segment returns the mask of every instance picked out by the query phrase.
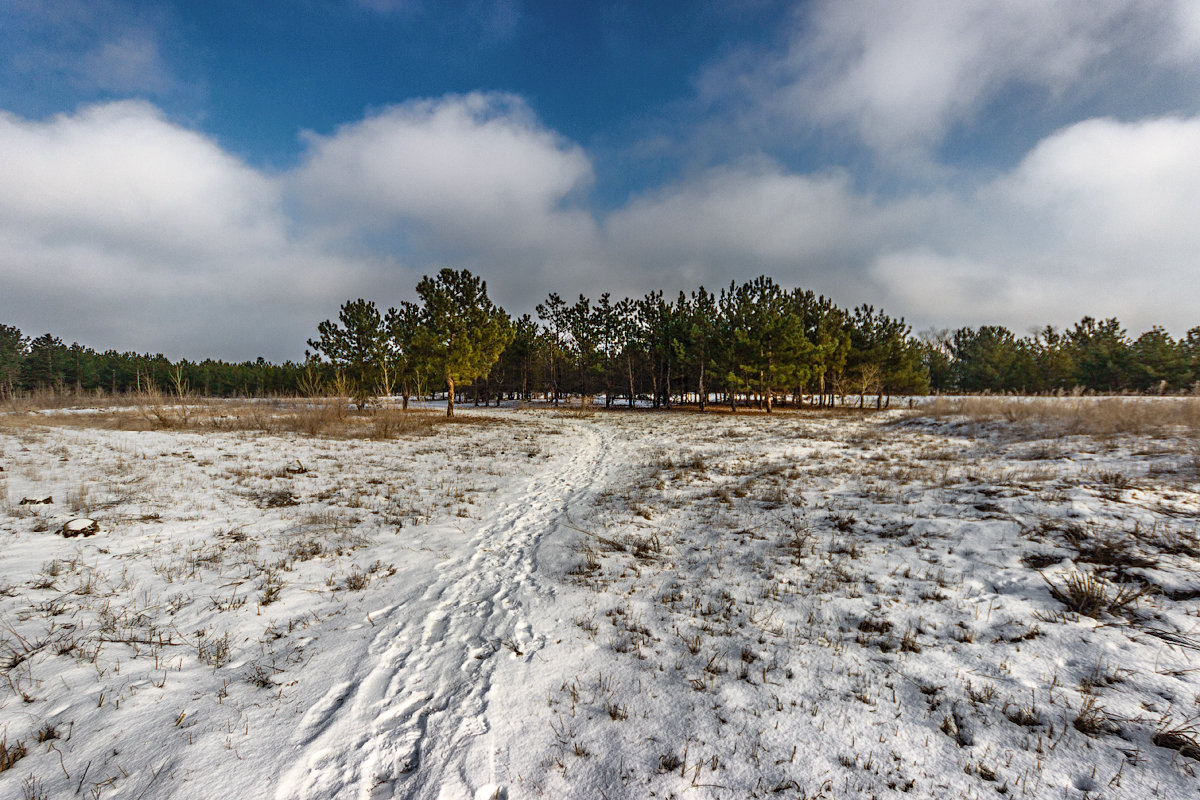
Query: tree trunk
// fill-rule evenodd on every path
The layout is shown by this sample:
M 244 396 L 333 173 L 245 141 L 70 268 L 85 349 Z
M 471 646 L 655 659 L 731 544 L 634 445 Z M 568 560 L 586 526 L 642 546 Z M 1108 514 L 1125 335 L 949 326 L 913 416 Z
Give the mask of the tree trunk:
M 703 358 L 700 363 L 698 384 L 699 394 L 699 409 L 701 412 L 705 411 L 707 402 L 707 393 L 705 383 L 705 366 Z
M 629 407 L 632 409 L 635 405 L 635 390 L 632 360 L 631 358 L 627 360 L 627 370 L 629 385 Z
M 552 347 L 550 366 L 551 364 L 551 382 L 553 390 L 552 404 L 557 408 L 559 401 L 559 389 L 557 368 L 556 361 L 557 357 L 556 350 Z
M 453 379 L 447 374 L 446 381 L 448 386 L 447 399 L 447 417 L 453 417 L 454 412 L 455 392 L 455 384 Z

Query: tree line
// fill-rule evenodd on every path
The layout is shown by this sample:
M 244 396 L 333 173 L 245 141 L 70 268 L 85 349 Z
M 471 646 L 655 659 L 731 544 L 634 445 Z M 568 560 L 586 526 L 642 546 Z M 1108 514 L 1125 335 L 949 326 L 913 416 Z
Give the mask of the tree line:
M 456 396 L 482 402 L 543 397 L 556 404 L 570 397 L 603 397 L 604 407 L 632 406 L 642 399 L 657 408 L 683 403 L 755 406 L 769 412 L 779 404 L 827 406 L 854 394 L 860 407 L 870 394 L 878 407 L 894 394 L 923 393 L 929 389 L 922 348 L 905 322 L 866 305 L 848 311 L 805 289 L 786 290 L 766 276 L 711 292 L 702 287 L 669 300 L 661 291 L 615 301 L 607 292 L 594 301 L 582 295 L 572 304 L 553 292 L 536 307 L 536 314 L 512 318 L 487 298 L 486 285 L 468 272 L 446 269 L 416 286 L 420 303 L 405 303 L 381 313 L 373 302 L 362 299 L 345 302 L 337 319 L 319 324 L 317 338 L 309 340 L 308 364 L 321 364 L 343 390 L 365 403 L 371 396 L 399 394 L 405 407 L 411 397 L 445 389 L 451 415 Z
M 1158 325 L 1132 339 L 1116 318 L 1100 320 L 1087 317 L 1064 331 L 1049 326 L 1026 337 L 1017 337 L 1009 329 L 998 326 L 927 332 L 922 335 L 925 367 L 932 391 L 974 393 L 1047 393 L 1083 390 L 1099 393 L 1131 392 L 1160 394 L 1196 391 L 1200 385 L 1200 325 L 1189 330 L 1183 338 L 1175 339 Z
M 99 352 L 78 343 L 67 345 L 59 338 L 49 333 L 33 338 L 27 337 L 15 326 L 0 324 L 0 399 L 38 392 L 61 394 L 120 394 L 156 391 L 194 392 L 210 396 L 264 396 L 296 393 L 304 367 L 290 362 L 278 366 L 263 359 L 235 363 L 210 359 L 202 361 L 172 361 L 161 354 L 142 354 L 110 350 Z
M 730 408 L 849 404 L 886 406 L 891 396 L 932 392 L 1061 392 L 1068 391 L 1174 393 L 1190 391 L 1200 380 L 1200 326 L 1176 340 L 1159 326 L 1131 339 L 1117 320 L 1085 318 L 1067 331 L 1048 327 L 1023 338 L 998 325 L 927 332 L 915 337 L 907 322 L 866 304 L 848 310 L 806 289 L 785 289 L 766 276 L 711 292 L 703 287 L 668 298 L 659 290 L 637 298 L 579 297 L 573 303 L 552 292 L 529 314 L 512 317 L 488 298 L 486 283 L 466 270 L 444 269 L 417 284 L 417 300 L 381 312 L 374 302 L 359 298 L 342 304 L 338 318 L 321 322 L 302 363 L 169 360 L 163 355 L 95 351 L 77 343 L 67 345 L 49 333 L 31 339 L 12 326 L 0 325 L 0 398 L 38 391 L 69 393 L 164 391 L 215 396 L 330 395 L 351 397 L 363 407 L 374 397 L 399 395 L 406 408 L 411 398 L 445 394 L 450 415 L 456 401 L 483 403 L 539 397 L 557 405 L 569 398 L 601 398 L 606 407 L 719 403 Z

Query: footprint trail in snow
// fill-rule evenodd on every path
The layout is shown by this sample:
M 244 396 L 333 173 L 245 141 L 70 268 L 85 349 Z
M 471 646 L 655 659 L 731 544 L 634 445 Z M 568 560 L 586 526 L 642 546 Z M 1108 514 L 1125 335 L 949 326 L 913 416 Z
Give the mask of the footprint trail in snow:
M 351 667 L 351 680 L 334 685 L 307 711 L 293 736 L 296 758 L 277 784 L 276 800 L 419 798 L 446 800 L 505 797 L 507 780 L 503 744 L 491 741 L 488 711 L 491 692 L 520 691 L 519 687 L 492 685 L 498 658 L 532 659 L 545 642 L 531 622 L 530 604 L 553 595 L 553 583 L 538 576 L 536 553 L 540 541 L 566 528 L 569 513 L 587 507 L 600 488 L 610 432 L 578 424 L 569 464 L 534 482 L 524 496 L 504 505 L 482 523 L 460 555 L 440 565 L 418 600 L 372 614 L 378 631 L 360 663 Z

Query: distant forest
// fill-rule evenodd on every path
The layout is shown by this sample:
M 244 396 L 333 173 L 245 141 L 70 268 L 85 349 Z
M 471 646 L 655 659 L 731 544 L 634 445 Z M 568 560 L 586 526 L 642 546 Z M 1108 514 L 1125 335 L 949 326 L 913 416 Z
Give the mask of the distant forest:
M 467 271 L 447 269 L 417 285 L 419 301 L 380 311 L 373 302 L 360 299 L 343 304 L 338 319 L 319 323 L 303 363 L 168 360 L 165 356 L 93 349 L 46 334 L 30 339 L 14 326 L 0 325 L 0 399 L 38 392 L 122 394 L 149 390 L 217 396 L 343 395 L 365 404 L 373 396 L 421 397 L 444 393 L 473 403 L 541 397 L 554 402 L 572 396 L 602 397 L 605 406 L 621 406 L 641 398 L 656 407 L 685 403 L 773 408 L 778 405 L 886 404 L 890 396 L 927 393 L 1190 392 L 1200 383 L 1200 325 L 1178 340 L 1157 326 L 1132 339 L 1117 320 L 1085 318 L 1066 331 L 1049 327 L 1023 338 L 1002 327 L 990 326 L 914 334 L 906 323 L 866 304 L 849 310 L 804 289 L 786 290 L 766 276 L 711 292 L 702 287 L 672 299 L 659 292 L 614 301 L 609 294 L 569 302 L 552 293 L 536 307 L 536 316 L 511 317 L 487 298 L 486 284 Z

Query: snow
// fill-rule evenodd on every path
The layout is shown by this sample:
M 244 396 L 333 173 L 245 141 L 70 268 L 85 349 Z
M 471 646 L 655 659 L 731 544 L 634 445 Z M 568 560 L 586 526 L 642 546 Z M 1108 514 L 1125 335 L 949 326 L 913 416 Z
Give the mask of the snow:
M 902 410 L 874 415 L 599 412 L 466 408 L 470 423 L 438 426 L 434 434 L 384 441 L 228 432 L 121 431 L 73 426 L 0 426 L 0 740 L 27 753 L 0 774 L 0 797 L 520 798 L 525 797 L 1195 797 L 1197 759 L 1186 754 L 1200 710 L 1200 555 L 1195 441 L 1187 438 L 1007 436 L 1003 428 L 910 418 Z M 1073 576 L 1094 573 L 1111 600 L 1122 587 L 1145 594 L 1089 617 L 1055 598 Z M 99 523 L 91 537 L 63 538 L 63 524 L 82 518 Z

